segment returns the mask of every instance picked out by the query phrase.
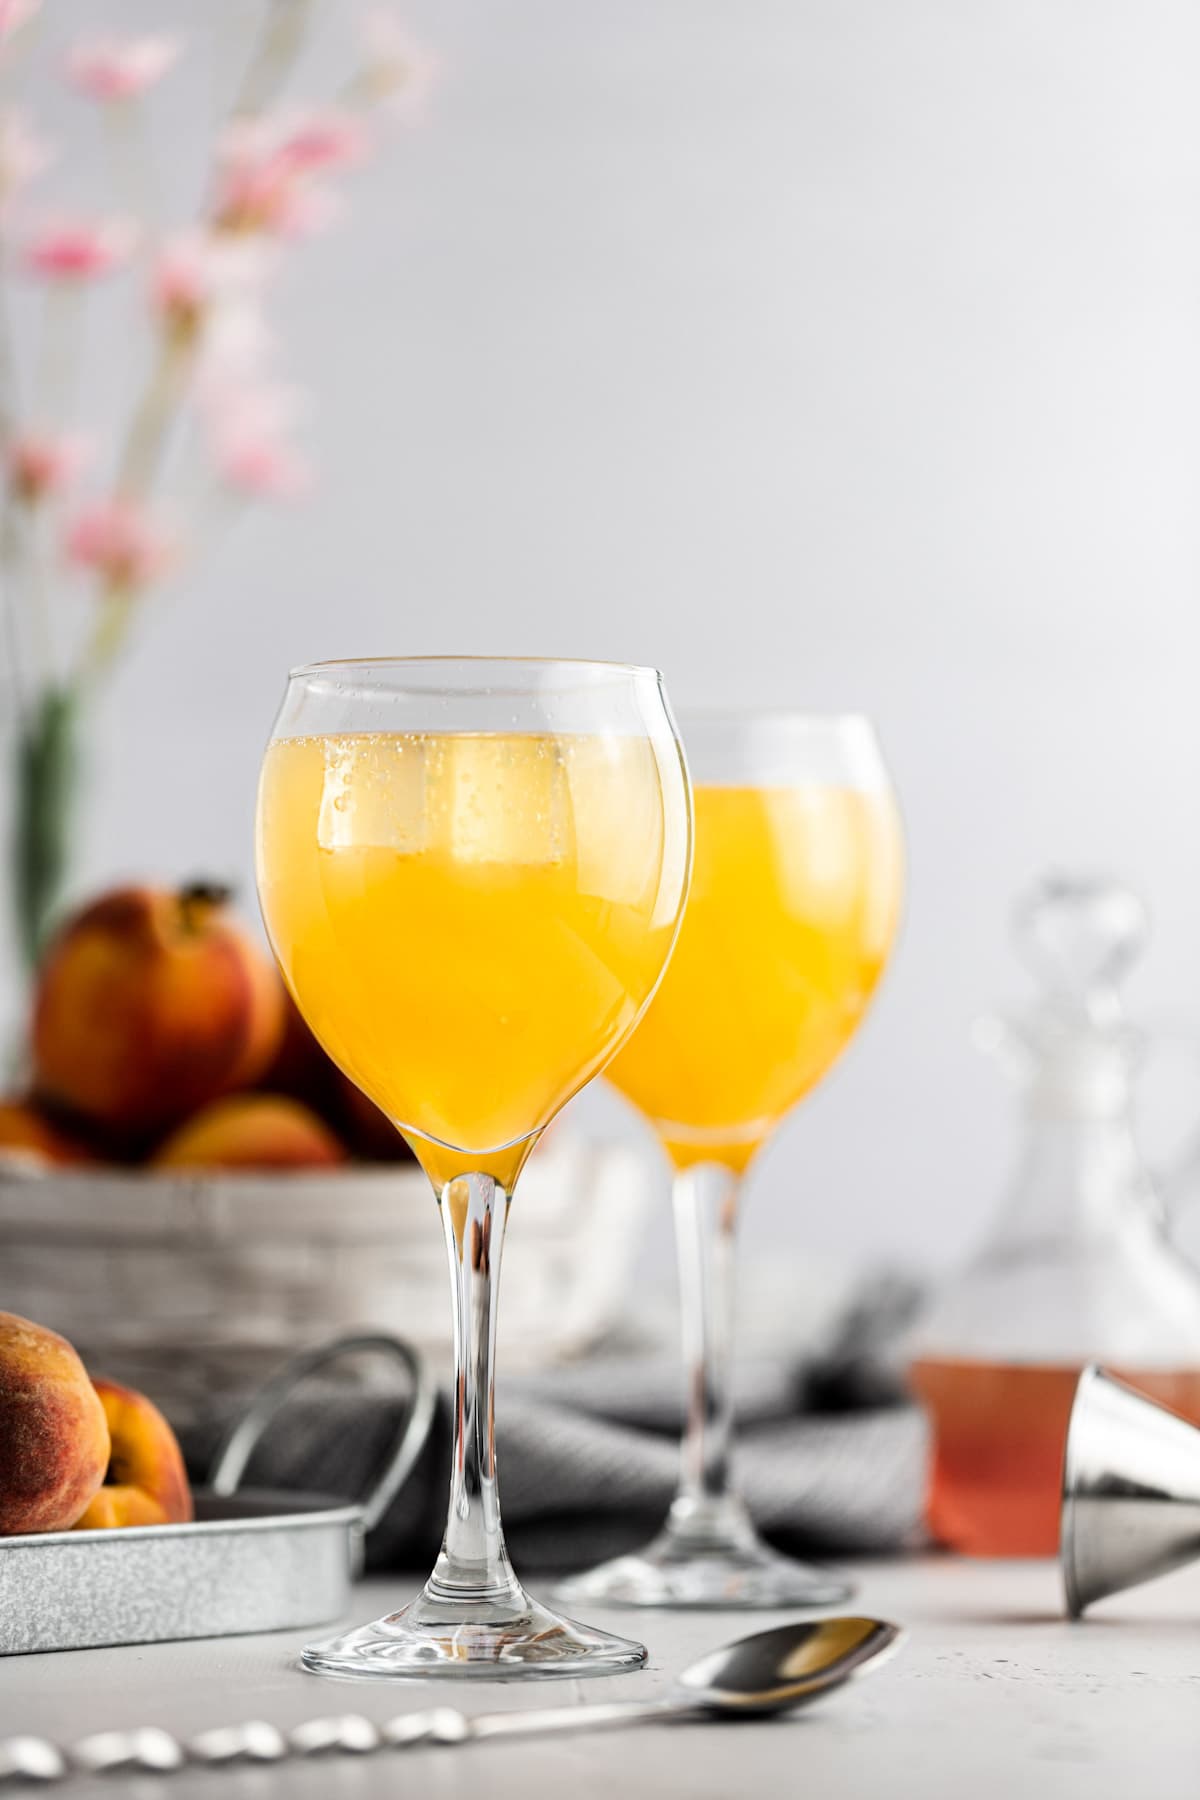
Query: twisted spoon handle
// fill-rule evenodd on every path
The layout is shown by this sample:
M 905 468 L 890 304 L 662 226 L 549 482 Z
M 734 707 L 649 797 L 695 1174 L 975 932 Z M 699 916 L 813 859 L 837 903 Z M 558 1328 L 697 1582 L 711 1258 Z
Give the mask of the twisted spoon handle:
M 666 1716 L 676 1717 L 693 1716 L 703 1710 L 686 1701 L 674 1697 L 652 1702 L 633 1701 L 575 1705 L 483 1714 L 468 1718 L 457 1714 L 464 1728 L 454 1741 L 470 1741 L 500 1737 L 549 1734 L 568 1731 L 584 1731 L 611 1725 L 635 1724 Z M 452 1741 L 438 1736 L 437 1741 Z
M 490 1738 L 550 1733 L 636 1723 L 666 1716 L 694 1716 L 704 1710 L 685 1700 L 668 1698 L 652 1702 L 629 1701 L 467 1715 L 446 1706 L 400 1715 L 380 1725 L 358 1714 L 314 1718 L 286 1732 L 262 1720 L 211 1729 L 184 1740 L 156 1726 L 93 1734 L 68 1747 L 29 1734 L 0 1740 L 0 1785 L 61 1783 L 73 1775 L 121 1772 L 173 1773 L 186 1768 L 225 1767 L 239 1763 L 269 1763 L 336 1753 L 363 1754 L 409 1747 L 454 1745 Z

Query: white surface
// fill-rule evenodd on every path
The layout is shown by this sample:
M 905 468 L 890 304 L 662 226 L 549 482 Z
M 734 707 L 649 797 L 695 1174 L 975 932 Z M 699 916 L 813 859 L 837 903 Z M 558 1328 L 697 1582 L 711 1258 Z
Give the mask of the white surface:
M 431 649 L 567 653 L 661 662 L 678 704 L 721 698 L 871 709 L 893 760 L 911 832 L 912 892 L 905 940 L 887 992 L 845 1067 L 800 1113 L 758 1172 L 746 1232 L 777 1249 L 782 1218 L 800 1246 L 955 1257 L 987 1213 L 1009 1145 L 1005 1096 L 965 1042 L 974 1011 L 1021 987 L 1002 941 L 1007 896 L 1048 858 L 1110 865 L 1144 886 L 1159 930 L 1137 997 L 1146 1009 L 1200 1012 L 1200 833 L 1193 828 L 1200 571 L 1200 111 L 1200 11 L 1187 0 L 1014 0 L 1002 6 L 941 0 L 615 0 L 593 7 L 552 0 L 398 0 L 444 64 L 426 121 L 349 184 L 349 211 L 328 241 L 300 249 L 278 309 L 292 370 L 316 389 L 311 435 L 324 472 L 319 496 L 293 516 L 245 515 L 186 590 L 151 601 L 138 649 L 112 693 L 88 826 L 86 875 L 248 873 L 254 769 L 287 664 L 312 656 Z M 179 22 L 195 53 L 153 100 L 163 187 L 179 204 L 194 191 L 210 17 L 245 26 L 249 0 L 107 0 L 101 24 Z M 101 198 L 108 172 L 93 114 L 52 76 L 55 34 L 83 28 L 66 0 L 47 0 L 46 123 L 70 145 L 45 191 Z M 138 349 L 111 329 L 104 294 L 91 342 L 100 376 L 80 422 L 101 418 Z M 303 89 L 336 84 L 344 7 L 328 6 Z M 237 50 L 235 31 L 214 61 L 218 76 Z
M 251 1799 L 373 1800 L 398 1793 L 517 1800 L 536 1794 L 603 1800 L 622 1793 L 640 1800 L 726 1800 L 802 1792 L 830 1800 L 892 1795 L 920 1800 L 1123 1800 L 1144 1792 L 1159 1800 L 1194 1800 L 1200 1763 L 1200 1570 L 1109 1602 L 1083 1624 L 1061 1619 L 1058 1573 L 1052 1564 L 970 1563 L 946 1558 L 857 1565 L 858 1609 L 908 1624 L 910 1639 L 892 1662 L 805 1715 L 777 1722 L 639 1727 L 635 1730 L 334 1760 L 222 1776 L 200 1773 L 137 1784 L 147 1800 L 202 1800 L 216 1792 Z M 0 1727 L 70 1738 L 98 1729 L 156 1723 L 180 1733 L 258 1716 L 284 1727 L 323 1713 L 357 1710 L 377 1720 L 442 1701 L 469 1711 L 663 1694 L 674 1672 L 707 1649 L 781 1616 L 611 1613 L 595 1619 L 648 1641 L 651 1667 L 637 1675 L 574 1683 L 381 1685 L 325 1683 L 296 1669 L 294 1636 L 12 1659 L 0 1666 Z M 411 1592 L 399 1583 L 370 1583 L 355 1594 L 355 1621 L 391 1607 Z M 81 1782 L 68 1791 L 81 1796 L 111 1794 L 113 1784 Z

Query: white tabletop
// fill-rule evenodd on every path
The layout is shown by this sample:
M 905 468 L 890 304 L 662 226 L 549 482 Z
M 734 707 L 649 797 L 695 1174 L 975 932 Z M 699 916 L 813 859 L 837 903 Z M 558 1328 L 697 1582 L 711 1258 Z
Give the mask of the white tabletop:
M 780 1721 L 645 1726 L 621 1731 L 376 1754 L 230 1772 L 76 1781 L 63 1791 L 81 1799 L 118 1793 L 142 1800 L 368 1800 L 407 1792 L 439 1800 L 528 1800 L 531 1794 L 613 1799 L 726 1800 L 803 1792 L 817 1800 L 898 1795 L 928 1800 L 1124 1800 L 1144 1793 L 1156 1800 L 1195 1800 L 1200 1793 L 1200 1568 L 1107 1602 L 1082 1624 L 1062 1619 L 1057 1569 L 1042 1563 L 974 1563 L 946 1557 L 862 1563 L 856 1608 L 908 1625 L 910 1638 L 893 1661 L 806 1714 Z M 101 1729 L 154 1723 L 179 1734 L 257 1716 L 284 1727 L 323 1713 L 357 1710 L 377 1720 L 437 1702 L 472 1711 L 665 1693 L 674 1672 L 702 1651 L 785 1615 L 594 1612 L 595 1622 L 645 1639 L 651 1651 L 649 1667 L 635 1675 L 576 1682 L 344 1684 L 324 1682 L 297 1669 L 295 1634 L 12 1658 L 0 1663 L 0 1732 L 39 1732 L 62 1741 Z M 355 1591 L 355 1622 L 391 1609 L 411 1593 L 412 1583 L 375 1581 Z

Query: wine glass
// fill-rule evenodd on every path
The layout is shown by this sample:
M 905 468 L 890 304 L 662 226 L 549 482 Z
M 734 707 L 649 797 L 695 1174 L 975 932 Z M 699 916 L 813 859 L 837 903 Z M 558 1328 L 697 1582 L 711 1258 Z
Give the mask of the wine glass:
M 684 717 L 683 732 L 694 786 L 695 862 L 687 911 L 669 970 L 638 1028 L 608 1069 L 608 1077 L 650 1120 L 672 1165 L 687 1397 L 680 1484 L 663 1531 L 642 1553 L 618 1558 L 562 1584 L 560 1592 L 573 1599 L 641 1605 L 769 1607 L 834 1603 L 850 1592 L 845 1583 L 774 1552 L 759 1539 L 730 1480 L 732 1298 L 735 1226 L 743 1178 L 754 1156 L 791 1108 L 822 1078 L 855 1032 L 885 964 L 896 926 L 902 882 L 902 837 L 888 779 L 871 727 L 863 717 L 712 714 Z
M 423 1592 L 399 1613 L 304 1650 L 307 1668 L 340 1675 L 580 1675 L 640 1666 L 644 1647 L 563 1618 L 524 1594 L 506 1555 L 496 1482 L 493 1399 L 497 1288 L 503 1235 L 514 1185 L 541 1132 L 569 1098 L 606 1064 L 634 1027 L 667 965 L 686 898 L 691 856 L 691 789 L 660 676 L 652 670 L 598 663 L 471 658 L 396 659 L 319 663 L 293 672 L 262 766 L 257 819 L 258 886 L 269 937 L 289 988 L 314 1033 L 341 1068 L 399 1127 L 431 1181 L 440 1210 L 450 1269 L 454 1335 L 453 1454 L 448 1520 L 440 1556 Z

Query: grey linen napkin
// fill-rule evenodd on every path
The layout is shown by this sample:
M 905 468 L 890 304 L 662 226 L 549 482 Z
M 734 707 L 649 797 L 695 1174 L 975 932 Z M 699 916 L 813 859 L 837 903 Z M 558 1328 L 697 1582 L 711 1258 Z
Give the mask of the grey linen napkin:
M 797 1367 L 777 1358 L 744 1363 L 738 1369 L 737 1479 L 757 1525 L 781 1547 L 798 1551 L 859 1552 L 900 1548 L 918 1538 L 927 1436 L 919 1412 L 906 1402 L 887 1358 L 897 1332 L 912 1310 L 914 1291 L 908 1283 L 875 1279 L 855 1295 L 819 1362 Z M 681 1370 L 662 1358 L 598 1353 L 591 1361 L 538 1375 L 499 1379 L 497 1406 L 497 1452 L 506 1534 L 515 1561 L 525 1570 L 561 1570 L 639 1547 L 661 1523 L 676 1485 L 681 1417 Z M 407 1401 L 386 1393 L 325 1380 L 298 1393 L 285 1407 L 256 1452 L 249 1473 L 255 1485 L 355 1496 L 365 1493 L 404 1424 Z M 450 1458 L 450 1407 L 443 1391 L 430 1441 L 408 1481 L 367 1544 L 368 1567 L 419 1567 L 435 1555 L 443 1530 Z M 186 1430 L 184 1441 L 190 1468 L 202 1477 L 229 1414 L 224 1408 Z

